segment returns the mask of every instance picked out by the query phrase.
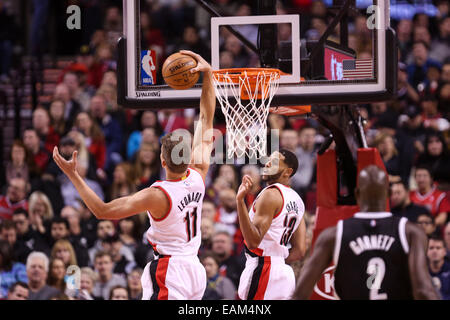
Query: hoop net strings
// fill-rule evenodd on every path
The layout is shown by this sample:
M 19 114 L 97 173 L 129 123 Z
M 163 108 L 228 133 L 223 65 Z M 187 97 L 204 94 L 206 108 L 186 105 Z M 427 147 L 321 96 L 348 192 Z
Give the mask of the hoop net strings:
M 214 78 L 216 95 L 226 119 L 226 125 L 227 155 L 230 159 L 234 154 L 239 158 L 246 155 L 250 158 L 259 158 L 266 155 L 267 135 L 267 119 L 269 112 L 269 108 L 274 95 L 278 88 L 279 84 L 279 74 L 275 72 L 268 72 L 260 71 L 255 75 L 249 76 L 245 70 L 239 77 L 239 81 L 236 85 L 228 73 L 216 73 Z M 241 99 L 247 96 L 249 99 Z

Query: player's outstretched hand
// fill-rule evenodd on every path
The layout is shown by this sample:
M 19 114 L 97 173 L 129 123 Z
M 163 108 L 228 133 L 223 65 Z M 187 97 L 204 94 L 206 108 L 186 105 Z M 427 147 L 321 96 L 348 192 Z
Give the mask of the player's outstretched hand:
M 196 67 L 191 69 L 191 73 L 211 71 L 211 67 L 209 63 L 205 60 L 200 55 L 188 50 L 180 50 L 180 53 L 188 55 L 192 57 L 197 61 L 197 65 Z
M 60 154 L 58 149 L 55 145 L 53 152 L 53 158 L 55 162 L 58 166 L 69 178 L 75 174 L 76 174 L 77 160 L 77 151 L 74 151 L 72 155 L 72 159 L 68 161 L 63 158 Z
M 243 200 L 244 198 L 248 193 L 251 189 L 253 185 L 253 182 L 250 176 L 249 175 L 245 175 L 242 180 L 242 182 L 238 190 L 237 197 L 236 197 L 238 201 Z

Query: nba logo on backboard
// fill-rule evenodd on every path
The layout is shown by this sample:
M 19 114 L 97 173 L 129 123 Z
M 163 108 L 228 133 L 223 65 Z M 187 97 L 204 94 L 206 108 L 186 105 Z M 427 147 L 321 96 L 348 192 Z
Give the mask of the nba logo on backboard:
M 151 50 L 142 50 L 141 53 L 141 85 L 154 85 L 156 81 L 156 65 L 155 67 L 156 60 L 156 56 L 155 51 Z

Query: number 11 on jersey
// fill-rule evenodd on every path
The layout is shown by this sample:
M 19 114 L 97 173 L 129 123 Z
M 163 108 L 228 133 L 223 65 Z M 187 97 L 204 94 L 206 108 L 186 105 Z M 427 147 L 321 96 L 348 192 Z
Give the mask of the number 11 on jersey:
M 188 242 L 197 235 L 197 207 L 194 208 L 189 208 L 186 210 L 186 214 L 184 220 L 186 224 L 187 240 Z

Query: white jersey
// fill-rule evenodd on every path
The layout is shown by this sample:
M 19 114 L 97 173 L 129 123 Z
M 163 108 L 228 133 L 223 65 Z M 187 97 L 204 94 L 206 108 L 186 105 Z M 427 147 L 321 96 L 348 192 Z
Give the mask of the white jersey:
M 291 237 L 298 227 L 303 217 L 305 209 L 304 204 L 298 193 L 289 187 L 279 183 L 275 183 L 263 189 L 255 200 L 250 210 L 249 215 L 251 221 L 253 221 L 255 213 L 255 205 L 260 195 L 268 188 L 277 188 L 281 193 L 283 200 L 283 204 L 281 210 L 275 215 L 269 228 L 262 240 L 257 249 L 251 251 L 258 256 L 279 256 L 285 259 L 288 257 L 289 253 L 288 244 Z
M 163 218 L 159 219 L 154 219 L 148 211 L 150 226 L 147 232 L 147 239 L 157 253 L 161 255 L 180 256 L 197 255 L 201 242 L 200 224 L 201 220 L 202 205 L 205 192 L 205 185 L 202 176 L 195 169 L 189 168 L 185 178 L 178 180 L 157 181 L 149 187 L 158 188 L 163 191 L 169 200 L 170 204 L 169 210 Z

